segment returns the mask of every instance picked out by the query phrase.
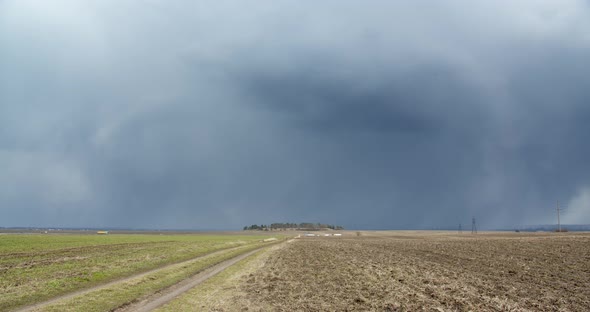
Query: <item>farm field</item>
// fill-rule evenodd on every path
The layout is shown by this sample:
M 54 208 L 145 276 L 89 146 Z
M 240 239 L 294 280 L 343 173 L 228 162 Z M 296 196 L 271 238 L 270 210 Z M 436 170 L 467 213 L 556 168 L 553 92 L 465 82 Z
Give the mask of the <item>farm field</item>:
M 0 236 L 0 311 L 9 311 L 82 289 L 88 288 L 172 264 L 182 262 L 183 267 L 172 267 L 149 278 L 147 282 L 136 282 L 137 287 L 126 287 L 126 292 L 122 292 L 115 284 L 113 289 L 124 295 L 117 300 L 126 300 L 150 291 L 157 291 L 159 287 L 165 287 L 191 275 L 209 265 L 258 247 L 260 240 L 269 237 L 254 235 L 231 235 L 187 234 L 183 235 L 121 234 L 99 236 L 95 235 L 57 234 L 10 234 Z M 102 304 L 103 310 L 111 309 L 113 304 L 119 304 L 115 301 L 98 304 L 98 312 Z M 186 264 L 183 262 L 197 257 L 208 255 L 215 254 Z
M 364 232 L 359 236 L 302 238 L 247 259 L 166 305 L 158 311 L 177 311 L 196 306 L 201 311 L 333 311 L 590 311 L 590 233 L 489 233 L 476 235 L 434 232 Z

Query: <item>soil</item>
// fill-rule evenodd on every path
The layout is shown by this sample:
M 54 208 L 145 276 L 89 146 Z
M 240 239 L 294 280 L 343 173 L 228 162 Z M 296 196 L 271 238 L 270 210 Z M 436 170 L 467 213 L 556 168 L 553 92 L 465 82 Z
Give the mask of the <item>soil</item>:
M 326 237 L 303 238 L 270 255 L 262 268 L 240 280 L 240 298 L 234 298 L 234 307 L 243 301 L 244 310 L 255 311 L 538 311 L 590 311 L 590 235 L 569 233 L 527 234 L 427 234 L 415 232 L 410 235 L 376 235 L 344 238 Z

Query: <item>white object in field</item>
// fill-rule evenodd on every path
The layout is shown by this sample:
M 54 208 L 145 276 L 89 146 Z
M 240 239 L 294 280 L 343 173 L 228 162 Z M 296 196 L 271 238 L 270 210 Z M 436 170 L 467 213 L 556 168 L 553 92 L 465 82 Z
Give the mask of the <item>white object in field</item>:
M 338 233 L 334 234 L 332 235 L 334 236 L 342 236 L 342 234 Z
M 324 234 L 324 236 L 329 237 L 327 236 L 331 236 L 331 234 Z

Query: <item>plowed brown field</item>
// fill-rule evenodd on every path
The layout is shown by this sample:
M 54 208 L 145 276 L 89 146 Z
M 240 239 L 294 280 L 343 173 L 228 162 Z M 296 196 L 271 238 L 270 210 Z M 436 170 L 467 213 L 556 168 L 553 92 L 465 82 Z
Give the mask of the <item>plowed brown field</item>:
M 401 235 L 375 234 L 371 237 L 321 237 L 303 238 L 270 255 L 263 266 L 255 272 L 242 277 L 236 287 L 240 295 L 230 300 L 230 306 L 257 311 L 421 311 L 590 311 L 590 234 L 522 234 L 427 234 L 417 233 Z

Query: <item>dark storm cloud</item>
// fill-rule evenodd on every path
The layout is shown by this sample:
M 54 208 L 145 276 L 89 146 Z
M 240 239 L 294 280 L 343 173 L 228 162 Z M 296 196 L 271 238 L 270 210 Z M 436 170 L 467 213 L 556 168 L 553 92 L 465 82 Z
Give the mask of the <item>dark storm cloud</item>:
M 450 67 L 426 65 L 407 73 L 402 74 L 390 73 L 382 77 L 377 84 L 357 88 L 363 82 L 356 78 L 344 80 L 317 78 L 315 71 L 296 71 L 279 75 L 267 75 L 255 72 L 244 75 L 235 75 L 243 82 L 245 94 L 256 98 L 258 104 L 266 108 L 289 116 L 303 128 L 310 130 L 355 132 L 360 131 L 389 132 L 434 134 L 467 126 L 473 131 L 478 129 L 472 126 L 486 121 L 484 108 L 475 103 L 481 100 L 481 95 L 469 82 L 459 77 Z M 457 121 L 467 122 L 468 126 L 455 123 Z M 334 66 L 346 66 L 346 63 Z
M 311 5 L 295 1 L 257 3 L 168 1 L 125 2 L 63 1 L 0 1 L 0 135 L 0 201 L 3 226 L 19 225 L 234 228 L 247 224 L 280 221 L 321 221 L 366 228 L 420 228 L 465 226 L 474 215 L 483 227 L 503 227 L 552 222 L 554 201 L 559 200 L 570 207 L 565 217 L 568 223 L 590 223 L 590 148 L 585 139 L 589 132 L 590 10 L 584 1 L 497 3 L 454 2 L 449 4 L 324 2 Z

